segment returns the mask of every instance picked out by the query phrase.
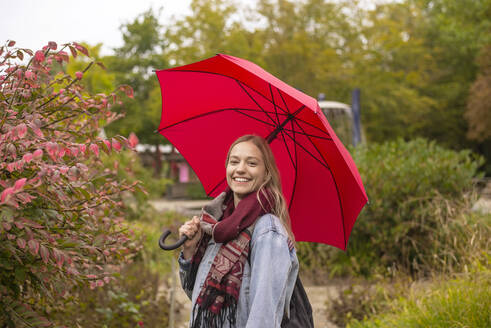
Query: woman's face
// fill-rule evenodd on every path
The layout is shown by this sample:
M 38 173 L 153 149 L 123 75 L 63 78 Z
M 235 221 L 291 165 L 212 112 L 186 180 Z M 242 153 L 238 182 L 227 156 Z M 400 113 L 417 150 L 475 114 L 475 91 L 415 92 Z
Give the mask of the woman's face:
M 226 168 L 227 182 L 234 194 L 235 206 L 243 198 L 250 193 L 257 190 L 265 180 L 266 175 L 266 171 L 262 153 L 256 145 L 249 141 L 237 143 L 231 150 Z

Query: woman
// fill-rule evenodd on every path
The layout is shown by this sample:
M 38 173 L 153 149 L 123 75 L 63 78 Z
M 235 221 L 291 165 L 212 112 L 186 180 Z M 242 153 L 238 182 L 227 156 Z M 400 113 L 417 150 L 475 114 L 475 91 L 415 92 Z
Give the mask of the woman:
M 226 161 L 226 177 L 229 188 L 204 207 L 201 221 L 197 216 L 185 223 L 179 230 L 180 235 L 186 235 L 189 239 L 184 245 L 179 259 L 181 283 L 185 291 L 192 301 L 193 307 L 190 323 L 191 328 L 202 327 L 279 327 L 284 315 L 289 316 L 289 303 L 298 273 L 298 265 L 286 202 L 283 198 L 279 173 L 270 147 L 262 137 L 247 135 L 236 140 L 230 147 Z

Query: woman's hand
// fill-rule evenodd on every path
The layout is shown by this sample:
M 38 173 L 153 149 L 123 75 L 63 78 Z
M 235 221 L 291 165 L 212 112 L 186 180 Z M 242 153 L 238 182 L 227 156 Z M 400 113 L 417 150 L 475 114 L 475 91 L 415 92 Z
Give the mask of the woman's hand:
M 193 256 L 198 243 L 201 239 L 202 231 L 200 224 L 200 220 L 198 216 L 193 216 L 193 218 L 182 225 L 179 229 L 179 237 L 186 235 L 188 239 L 183 245 L 183 255 L 184 259 L 188 260 Z

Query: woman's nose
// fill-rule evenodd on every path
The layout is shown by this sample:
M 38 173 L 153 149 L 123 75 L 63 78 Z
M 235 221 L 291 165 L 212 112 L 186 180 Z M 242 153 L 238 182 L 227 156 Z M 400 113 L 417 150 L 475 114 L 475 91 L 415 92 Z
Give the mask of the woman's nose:
M 245 170 L 245 163 L 240 162 L 237 167 L 237 172 L 244 172 Z

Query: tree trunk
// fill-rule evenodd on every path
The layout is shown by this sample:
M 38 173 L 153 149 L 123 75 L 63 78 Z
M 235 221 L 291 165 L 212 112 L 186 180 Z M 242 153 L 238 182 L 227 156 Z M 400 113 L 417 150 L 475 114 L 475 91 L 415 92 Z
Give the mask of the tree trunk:
M 154 176 L 158 178 L 158 176 L 159 178 L 161 173 L 162 167 L 161 153 L 159 148 L 159 144 L 156 144 L 156 150 L 154 154 Z

